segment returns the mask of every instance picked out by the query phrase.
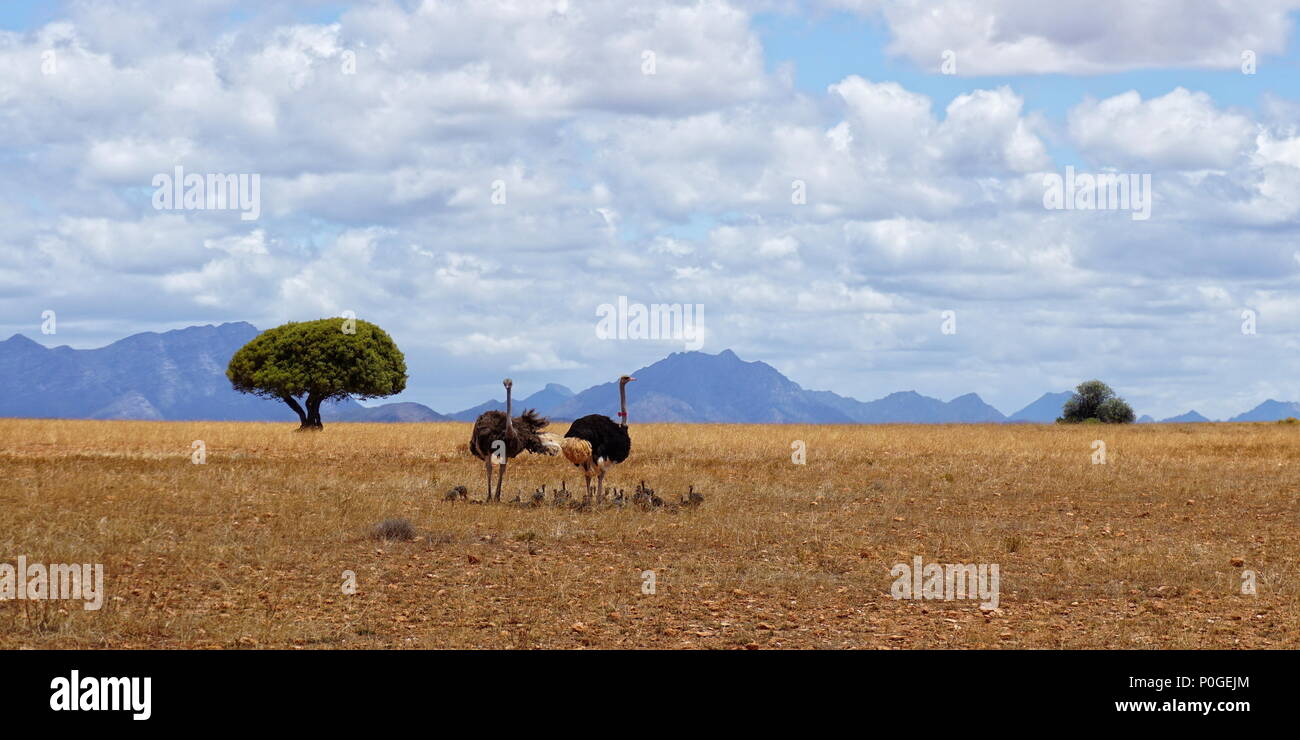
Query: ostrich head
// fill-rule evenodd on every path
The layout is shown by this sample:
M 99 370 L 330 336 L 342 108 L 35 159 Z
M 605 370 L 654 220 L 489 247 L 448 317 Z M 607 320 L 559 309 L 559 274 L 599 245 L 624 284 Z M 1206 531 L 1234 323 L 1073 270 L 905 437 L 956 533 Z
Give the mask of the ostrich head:
M 624 385 L 629 382 L 637 380 L 636 378 L 628 375 L 622 375 L 619 379 L 620 385 Z

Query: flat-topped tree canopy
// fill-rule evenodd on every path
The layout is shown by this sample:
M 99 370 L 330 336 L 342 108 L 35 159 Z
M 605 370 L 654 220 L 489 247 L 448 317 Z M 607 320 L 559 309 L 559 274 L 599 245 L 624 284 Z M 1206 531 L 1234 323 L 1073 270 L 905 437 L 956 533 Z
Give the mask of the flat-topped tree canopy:
M 407 379 L 404 356 L 387 333 L 373 323 L 351 318 L 329 318 L 303 322 L 290 322 L 263 332 L 236 352 L 230 361 L 226 374 L 236 391 L 282 400 L 299 415 L 302 429 L 321 429 L 320 406 L 323 401 L 351 396 L 364 399 L 388 396 L 404 391 Z

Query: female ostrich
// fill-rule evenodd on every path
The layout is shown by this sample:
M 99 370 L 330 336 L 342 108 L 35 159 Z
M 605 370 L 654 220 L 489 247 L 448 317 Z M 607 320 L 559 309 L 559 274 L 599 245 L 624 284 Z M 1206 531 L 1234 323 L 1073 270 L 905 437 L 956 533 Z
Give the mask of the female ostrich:
M 626 384 L 636 378 L 626 375 L 619 377 L 620 411 L 620 422 L 616 423 L 604 415 L 595 414 L 582 417 L 574 421 L 560 443 L 564 456 L 583 471 L 588 496 L 591 492 L 591 478 L 594 473 L 597 477 L 597 500 L 603 500 L 603 481 L 607 468 L 626 460 L 630 454 L 631 442 L 627 426 Z
M 525 450 L 539 454 L 554 455 L 560 450 L 552 435 L 541 432 L 550 423 L 531 409 L 519 417 L 512 418 L 512 380 L 508 378 L 503 381 L 506 393 L 506 412 L 493 410 L 484 412 L 475 421 L 469 445 L 471 453 L 485 462 L 487 478 L 487 501 L 493 500 L 492 483 L 492 468 L 494 463 L 500 465 L 496 487 L 495 500 L 499 501 L 508 461 Z

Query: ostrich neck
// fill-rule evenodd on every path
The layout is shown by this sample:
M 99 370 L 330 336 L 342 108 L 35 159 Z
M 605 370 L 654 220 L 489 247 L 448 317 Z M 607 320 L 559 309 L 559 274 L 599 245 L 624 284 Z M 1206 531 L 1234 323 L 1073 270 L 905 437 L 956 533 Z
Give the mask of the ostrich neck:
M 627 407 L 626 402 L 626 383 L 620 383 L 620 422 L 621 426 L 626 427 L 628 423 Z
M 506 390 L 506 429 L 508 434 L 513 433 L 512 415 L 512 390 L 508 387 Z

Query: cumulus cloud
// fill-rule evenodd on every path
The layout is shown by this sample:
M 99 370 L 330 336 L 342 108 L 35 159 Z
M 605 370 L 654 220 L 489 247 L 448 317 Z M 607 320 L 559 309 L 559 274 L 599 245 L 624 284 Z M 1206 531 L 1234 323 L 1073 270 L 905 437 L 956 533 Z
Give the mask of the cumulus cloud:
M 385 326 L 409 355 L 412 398 L 448 412 L 495 393 L 504 370 L 515 374 L 521 393 L 550 380 L 582 387 L 681 350 L 680 342 L 603 342 L 595 339 L 596 307 L 618 301 L 704 304 L 707 352 L 727 348 L 772 363 L 805 385 L 870 397 L 909 387 L 947 397 L 973 390 L 1007 410 L 1090 375 L 1106 375 L 1142 408 L 1205 393 L 1212 367 L 1241 381 L 1277 363 L 1244 354 L 1214 366 L 1213 354 L 1240 350 L 1233 316 L 1253 304 L 1270 330 L 1251 350 L 1278 357 L 1300 331 L 1281 286 L 1300 272 L 1292 233 L 1300 211 L 1300 140 L 1284 100 L 1255 116 L 1183 88 L 1144 100 L 1135 93 L 1079 102 L 1057 133 L 1007 80 L 971 84 L 943 103 L 898 82 L 851 75 L 809 94 L 769 67 L 748 5 L 728 2 L 375 2 L 312 20 L 324 7 L 311 1 L 263 7 L 227 0 L 180 4 L 86 0 L 57 22 L 24 32 L 0 32 L 0 219 L 0 316 L 5 330 L 32 333 L 43 309 L 59 310 L 61 340 L 89 346 L 138 330 L 244 319 L 261 326 L 351 312 Z M 894 50 L 923 61 L 954 47 L 962 75 L 991 71 L 1101 71 L 1151 63 L 1216 64 L 1230 44 L 1254 43 L 1264 53 L 1284 23 L 1277 3 L 1252 4 L 1216 19 L 1214 39 L 1175 12 L 1153 20 L 1135 4 L 1114 10 L 1132 27 L 1066 6 L 1058 19 L 1044 5 L 939 3 L 932 18 L 911 2 L 855 2 L 852 9 L 885 15 L 895 35 Z M 1098 165 L 1158 172 L 1152 221 L 1136 226 L 1124 213 L 1043 211 L 1042 174 L 1060 169 L 1050 153 L 1053 135 Z M 191 172 L 261 174 L 261 218 L 249 224 L 230 212 L 153 210 L 150 178 L 177 165 Z M 958 335 L 938 333 L 944 310 L 958 312 Z M 1280 378 L 1267 387 L 1300 398 L 1300 387 Z M 1107 366 L 1096 347 L 1126 349 Z M 50 49 L 58 69 L 41 70 Z
M 1219 109 L 1205 92 L 1189 92 L 1181 86 L 1165 95 L 1143 101 L 1135 90 L 1100 101 L 1087 100 L 1071 110 L 1069 116 L 1069 132 L 1074 141 L 1088 154 L 1113 166 L 1190 170 L 1230 168 L 1253 143 L 1258 126 L 1244 116 Z

